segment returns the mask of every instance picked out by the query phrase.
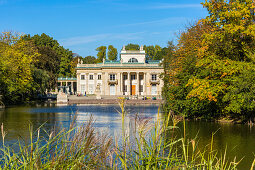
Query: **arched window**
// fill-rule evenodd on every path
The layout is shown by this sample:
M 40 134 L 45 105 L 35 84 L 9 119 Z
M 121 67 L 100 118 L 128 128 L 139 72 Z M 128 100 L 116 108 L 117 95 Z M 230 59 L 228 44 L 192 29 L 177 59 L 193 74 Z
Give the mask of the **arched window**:
M 135 58 L 131 58 L 131 60 L 130 58 L 128 62 L 131 63 L 137 63 L 139 61 Z

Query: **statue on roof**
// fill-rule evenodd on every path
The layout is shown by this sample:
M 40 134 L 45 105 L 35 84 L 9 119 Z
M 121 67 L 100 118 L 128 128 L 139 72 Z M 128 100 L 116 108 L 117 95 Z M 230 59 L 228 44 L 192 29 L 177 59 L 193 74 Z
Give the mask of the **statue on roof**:
M 121 50 L 125 50 L 125 45 L 123 45 L 123 49 Z
M 141 45 L 140 48 L 141 52 L 143 49 L 143 45 Z

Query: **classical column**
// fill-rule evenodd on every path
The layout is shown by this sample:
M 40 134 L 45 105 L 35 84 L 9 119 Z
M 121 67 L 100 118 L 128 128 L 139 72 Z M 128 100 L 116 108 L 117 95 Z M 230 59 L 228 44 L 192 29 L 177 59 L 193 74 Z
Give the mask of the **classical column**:
M 85 78 L 86 79 L 86 83 L 85 88 L 86 94 L 90 94 L 88 92 L 89 89 L 88 84 L 89 74 L 87 72 Z
M 150 82 L 151 76 L 150 78 L 151 74 L 147 73 L 146 76 L 147 74 L 146 79 L 147 81 L 146 86 L 148 85 L 148 87 L 146 87 L 146 94 L 149 95 L 151 95 L 151 86 Z
M 130 72 L 127 72 L 127 94 L 130 95 L 131 95 L 130 92 Z
M 105 88 L 106 84 L 105 79 L 105 72 L 103 72 L 102 75 L 101 80 L 102 78 L 102 85 L 101 87 L 102 93 L 100 94 L 105 95 Z
M 120 92 L 120 85 L 121 87 L 120 78 L 120 73 L 117 73 L 117 82 L 118 82 L 116 86 L 117 86 L 117 93 L 116 94 L 118 95 L 122 94 Z
M 80 73 L 77 73 L 77 93 L 78 95 L 81 91 L 80 78 Z
M 143 95 L 147 95 L 147 73 L 146 72 L 144 73 L 144 77 L 143 80 L 144 78 L 143 83 Z
M 108 74 L 106 71 L 105 76 L 105 81 L 104 85 L 105 93 L 104 95 L 109 95 L 109 91 L 108 88 L 109 90 L 108 85 Z
M 94 73 L 94 78 L 93 76 L 94 80 L 94 90 L 93 94 L 95 94 L 96 86 L 97 88 L 97 73 Z
M 137 79 L 137 84 L 136 91 L 136 95 L 139 95 L 139 88 L 140 84 L 139 80 L 140 82 L 139 77 L 139 72 L 136 73 Z
M 74 82 L 72 80 L 71 84 L 71 88 L 72 96 L 74 93 L 74 85 L 73 84 Z
M 123 89 L 122 91 L 123 87 L 123 73 L 121 71 L 120 76 L 120 81 L 119 79 L 120 84 L 119 82 L 120 90 L 120 95 L 123 95 L 123 91 L 122 93 Z

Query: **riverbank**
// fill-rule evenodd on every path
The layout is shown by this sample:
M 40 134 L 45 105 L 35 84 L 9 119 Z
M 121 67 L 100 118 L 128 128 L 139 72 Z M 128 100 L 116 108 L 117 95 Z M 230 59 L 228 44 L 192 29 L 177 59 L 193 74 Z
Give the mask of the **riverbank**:
M 94 96 L 78 96 L 80 97 L 74 96 L 69 96 L 68 99 L 68 104 L 118 104 L 119 102 L 117 98 L 109 98 L 96 99 L 96 97 Z M 139 99 L 130 99 L 125 101 L 126 104 L 130 104 L 134 105 L 139 104 L 163 104 L 163 100 L 161 99 L 154 99 L 154 100 L 150 98 L 150 99 L 145 100 Z

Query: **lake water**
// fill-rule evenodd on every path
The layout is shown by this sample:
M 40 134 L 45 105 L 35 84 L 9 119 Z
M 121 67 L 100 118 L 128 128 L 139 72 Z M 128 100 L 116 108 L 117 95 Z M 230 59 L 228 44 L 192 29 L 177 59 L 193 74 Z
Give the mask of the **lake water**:
M 119 134 L 121 131 L 121 118 L 118 112 L 120 110 L 118 105 L 89 105 L 57 106 L 49 104 L 39 105 L 7 108 L 4 110 L 0 110 L 0 123 L 4 123 L 4 128 L 7 132 L 5 143 L 9 144 L 17 142 L 17 138 L 29 139 L 29 134 L 28 127 L 29 123 L 33 124 L 34 129 L 35 129 L 44 123 L 43 128 L 49 131 L 55 126 L 69 127 L 73 120 L 75 113 L 77 113 L 77 117 L 75 121 L 78 125 L 88 121 L 91 114 L 95 121 L 94 127 L 100 132 L 107 133 L 112 136 Z M 214 136 L 214 148 L 220 152 L 224 153 L 226 146 L 228 151 L 227 155 L 230 160 L 233 160 L 236 155 L 238 160 L 243 159 L 239 166 L 239 169 L 249 169 L 254 158 L 255 150 L 255 127 L 249 127 L 246 125 L 239 125 L 200 121 L 186 121 L 186 130 L 187 138 L 192 139 L 197 136 L 198 144 L 199 148 L 203 149 L 207 145 L 210 143 L 212 133 L 217 132 Z M 151 118 L 152 121 L 156 119 L 159 105 L 134 105 L 132 106 L 127 106 L 127 124 L 132 127 L 132 121 L 137 113 L 141 117 Z M 178 123 L 180 135 L 183 131 L 182 127 L 182 122 Z

